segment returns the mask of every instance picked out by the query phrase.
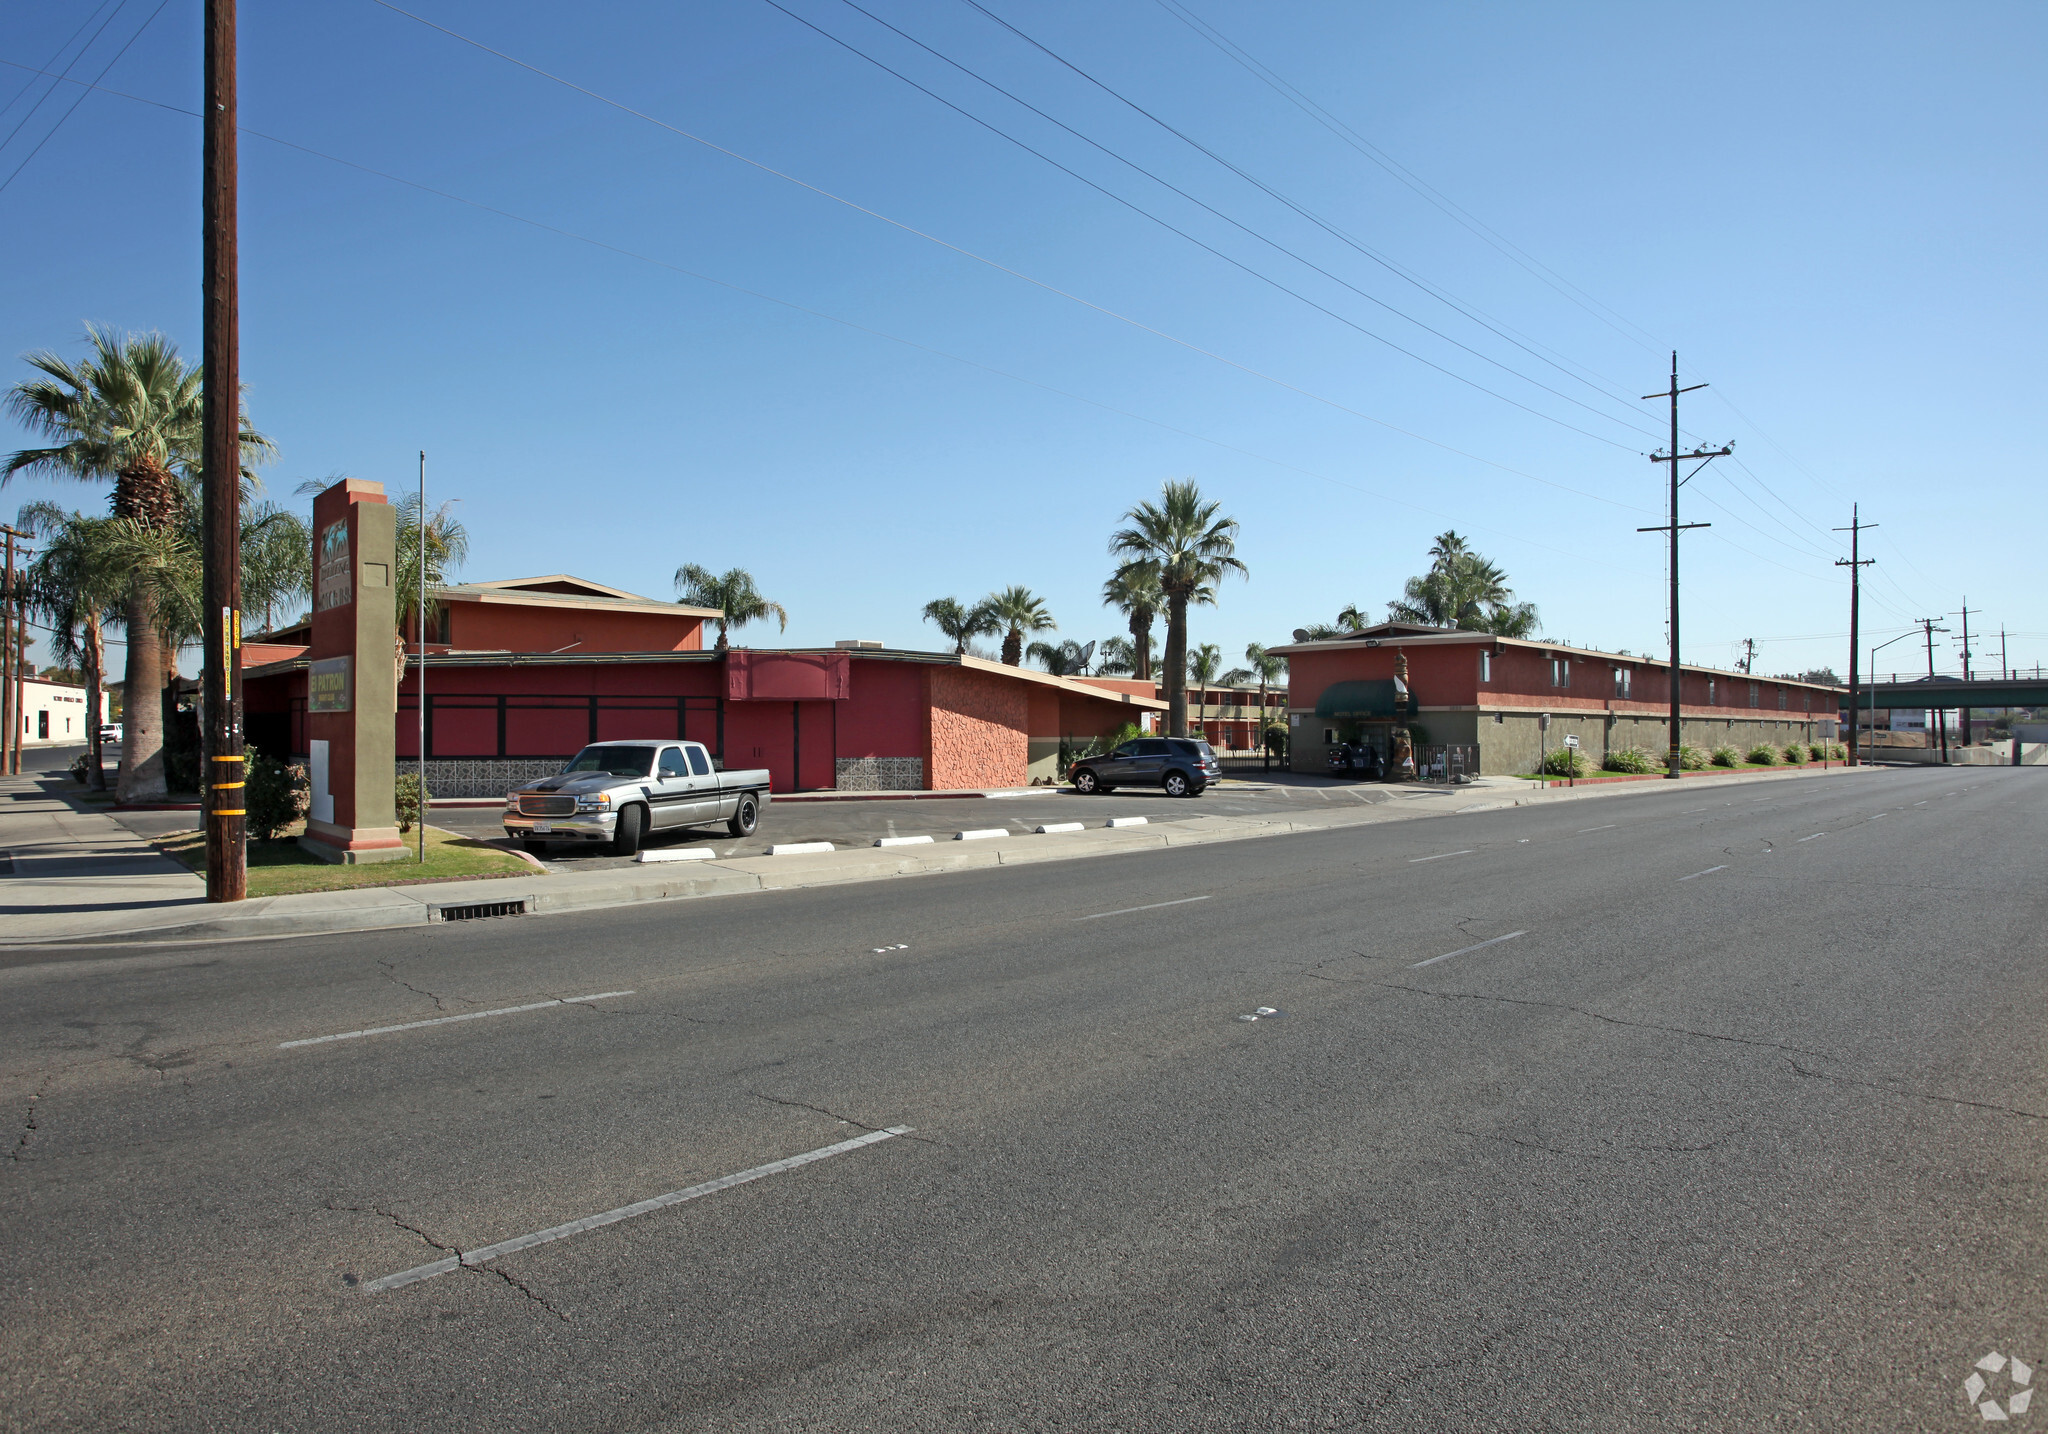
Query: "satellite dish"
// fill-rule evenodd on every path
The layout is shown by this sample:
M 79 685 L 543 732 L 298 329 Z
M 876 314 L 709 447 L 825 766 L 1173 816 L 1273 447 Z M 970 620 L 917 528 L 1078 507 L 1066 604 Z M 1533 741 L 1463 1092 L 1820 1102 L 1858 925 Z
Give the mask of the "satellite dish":
M 1293 631 L 1293 640 L 1298 643 L 1306 643 L 1311 639 L 1308 630 L 1304 628 L 1298 628 Z
M 1096 642 L 1092 640 L 1080 649 L 1079 658 L 1079 664 L 1085 670 L 1092 660 L 1096 647 Z

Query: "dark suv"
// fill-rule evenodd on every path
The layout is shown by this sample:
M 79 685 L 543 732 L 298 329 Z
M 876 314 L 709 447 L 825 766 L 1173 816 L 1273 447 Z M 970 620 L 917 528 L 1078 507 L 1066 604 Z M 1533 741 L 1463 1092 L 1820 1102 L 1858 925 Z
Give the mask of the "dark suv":
M 1128 741 L 1109 754 L 1077 760 L 1070 769 L 1069 778 L 1077 792 L 1084 794 L 1107 793 L 1120 786 L 1158 786 L 1171 796 L 1197 796 L 1222 772 L 1209 743 L 1198 739 L 1149 737 Z

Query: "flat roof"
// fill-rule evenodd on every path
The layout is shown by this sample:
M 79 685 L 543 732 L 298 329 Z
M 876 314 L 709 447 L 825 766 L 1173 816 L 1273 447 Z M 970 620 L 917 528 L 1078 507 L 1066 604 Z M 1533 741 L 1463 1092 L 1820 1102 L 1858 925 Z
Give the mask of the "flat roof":
M 1353 636 L 1269 647 L 1268 653 L 1285 656 L 1363 648 L 1475 644 L 1521 647 L 1615 662 L 1669 668 L 1668 658 L 1583 648 L 1556 641 L 1510 638 L 1484 632 L 1449 629 L 1421 629 L 1382 634 L 1377 629 L 1366 629 Z M 1846 686 L 1811 683 L 1795 678 L 1770 676 L 1682 663 L 1681 671 L 1761 682 L 1766 681 L 1831 693 L 1846 693 Z

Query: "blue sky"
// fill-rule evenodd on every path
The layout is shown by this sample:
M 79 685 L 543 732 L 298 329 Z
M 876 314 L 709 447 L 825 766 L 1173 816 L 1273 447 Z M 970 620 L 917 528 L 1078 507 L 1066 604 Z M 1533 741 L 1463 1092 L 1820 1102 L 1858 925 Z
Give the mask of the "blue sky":
M 970 121 L 768 4 L 548 6 L 417 0 L 416 14 L 660 121 L 634 116 L 367 0 L 241 5 L 241 124 L 409 184 L 246 135 L 242 147 L 242 366 L 253 420 L 279 442 L 273 494 L 335 471 L 404 487 L 427 449 L 431 499 L 460 498 L 476 579 L 566 570 L 666 598 L 677 565 L 744 566 L 792 613 L 787 642 L 941 646 L 917 615 L 927 599 L 1026 583 L 1079 640 L 1120 630 L 1097 600 L 1119 514 L 1172 477 L 1193 476 L 1239 520 L 1250 573 L 1191 625 L 1230 657 L 1353 602 L 1379 612 L 1447 526 L 1503 565 L 1555 639 L 1648 652 L 1664 643 L 1662 519 L 1660 390 L 1675 346 L 1686 378 L 1685 441 L 1737 444 L 1686 489 L 1685 594 L 1686 659 L 1725 665 L 1755 636 L 1763 672 L 1846 662 L 1842 525 L 1854 500 L 1874 523 L 1864 621 L 1880 638 L 1968 603 L 2021 664 L 2048 661 L 2041 593 L 2045 11 L 2036 5 L 1231 5 L 1202 0 L 1056 5 L 984 0 L 992 13 L 1345 236 L 1338 238 L 961 0 L 861 0 L 883 20 L 1244 226 L 1238 229 L 836 0 L 781 0 L 797 14 L 1301 297 L 1290 296 Z M 160 107 L 99 93 L 60 86 L 0 151 L 0 181 L 49 136 L 0 196 L 12 281 L 0 294 L 0 363 L 36 346 L 77 353 L 84 321 L 167 332 L 198 354 L 198 122 Z M 165 105 L 197 108 L 201 0 L 169 0 L 100 83 Z M 0 16 L 0 59 L 39 68 L 118 0 L 56 0 Z M 1369 152 L 1322 126 L 1181 18 L 1202 20 L 1362 138 Z M 157 3 L 127 0 L 72 73 L 94 78 Z M 51 83 L 0 66 L 3 135 Z M 17 480 L 0 507 L 50 495 L 97 509 L 99 493 Z M 782 179 L 661 126 L 686 131 L 868 210 Z

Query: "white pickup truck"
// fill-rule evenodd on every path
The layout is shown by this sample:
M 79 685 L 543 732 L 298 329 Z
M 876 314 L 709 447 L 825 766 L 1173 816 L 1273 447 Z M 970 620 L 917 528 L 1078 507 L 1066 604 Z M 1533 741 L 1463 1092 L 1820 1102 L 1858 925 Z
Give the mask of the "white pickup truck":
M 507 795 L 503 823 L 506 834 L 532 850 L 550 841 L 606 843 L 619 855 L 636 854 L 648 832 L 724 823 L 735 838 L 751 835 L 770 796 L 768 770 L 720 771 L 703 744 L 684 741 L 630 740 L 595 743 L 584 748 L 559 774 L 516 788 Z

